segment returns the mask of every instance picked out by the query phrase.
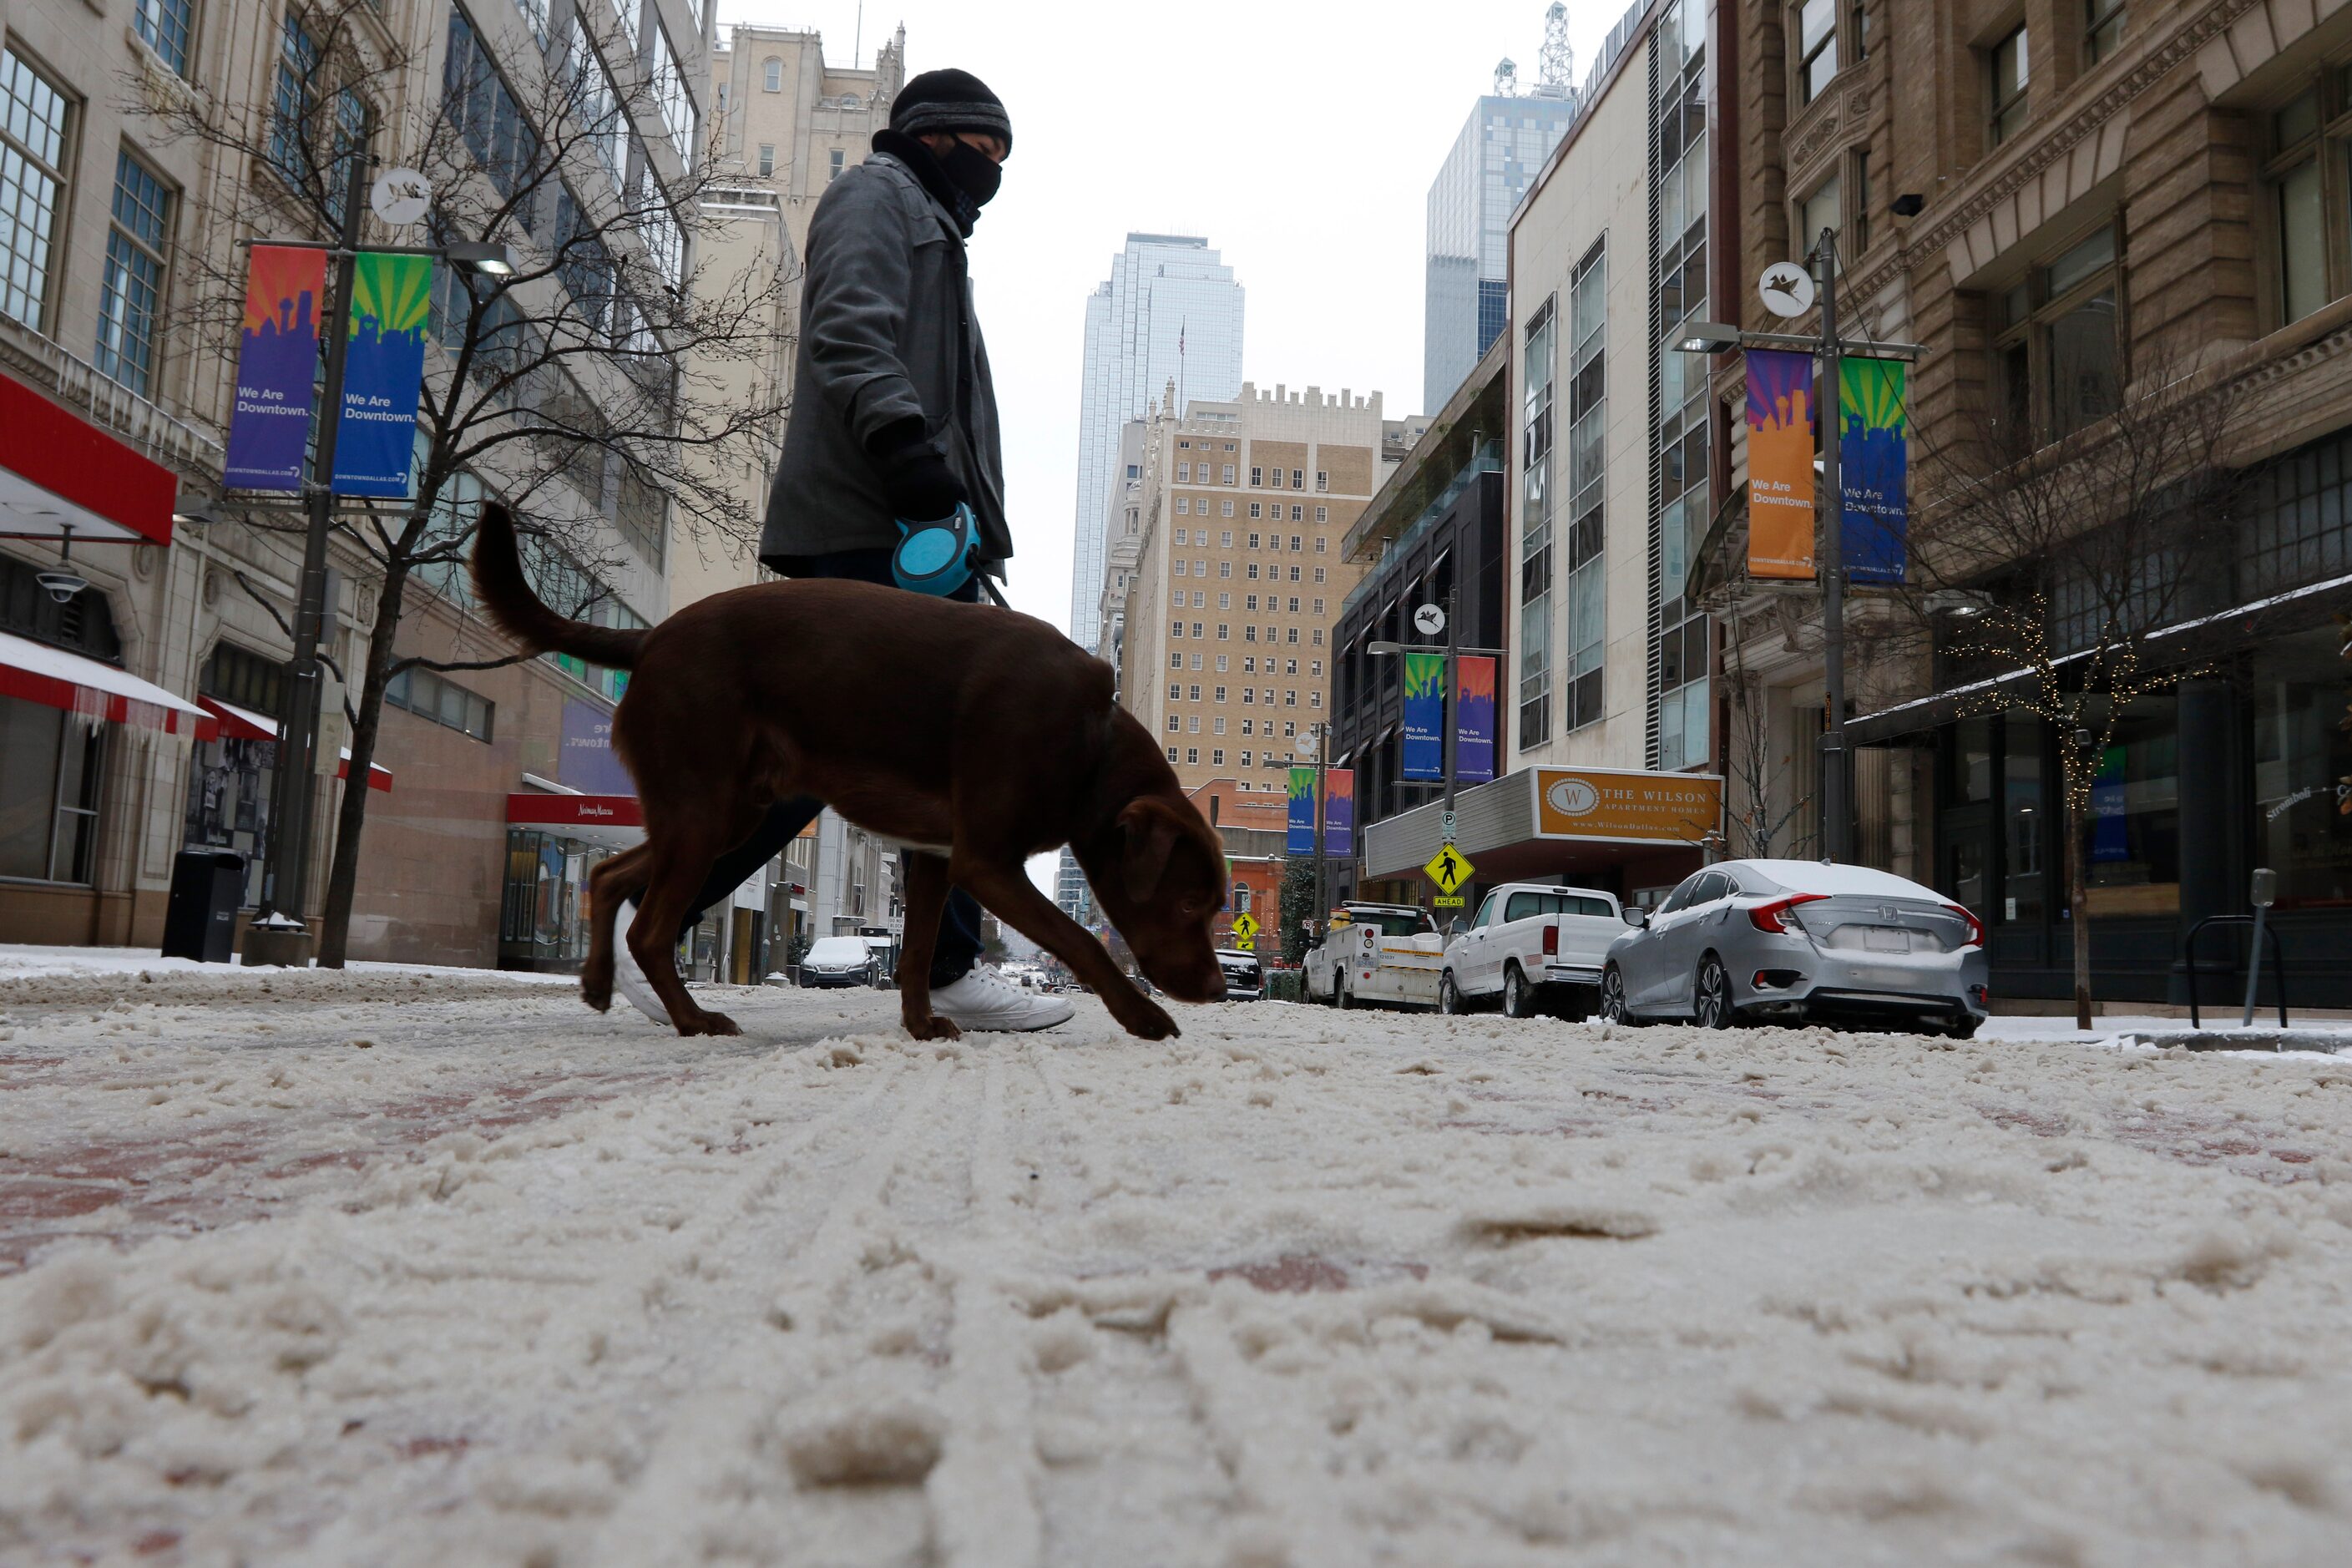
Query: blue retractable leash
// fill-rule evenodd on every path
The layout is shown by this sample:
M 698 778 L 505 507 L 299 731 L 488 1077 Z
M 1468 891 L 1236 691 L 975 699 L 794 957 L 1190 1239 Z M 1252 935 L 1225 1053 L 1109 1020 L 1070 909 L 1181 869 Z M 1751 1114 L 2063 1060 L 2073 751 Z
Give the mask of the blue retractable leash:
M 901 589 L 943 597 L 954 595 L 973 574 L 980 542 L 974 515 L 968 504 L 960 503 L 950 518 L 920 523 L 897 519 L 902 537 L 891 554 L 893 579 Z M 983 574 L 981 585 L 1001 605 L 1004 602 Z

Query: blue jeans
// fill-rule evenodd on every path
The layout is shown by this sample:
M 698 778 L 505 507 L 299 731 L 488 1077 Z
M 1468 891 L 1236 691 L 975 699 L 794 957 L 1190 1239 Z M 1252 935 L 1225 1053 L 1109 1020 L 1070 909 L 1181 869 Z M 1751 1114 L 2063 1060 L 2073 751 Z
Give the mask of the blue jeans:
M 822 812 L 823 802 L 802 795 L 775 803 L 751 837 L 718 860 L 680 927 L 681 939 L 710 908 L 729 898 L 736 888 L 787 847 Z M 934 990 L 954 984 L 970 973 L 982 952 L 980 905 L 961 888 L 951 889 L 941 918 L 929 982 Z M 793 560 L 791 576 L 848 579 L 894 586 L 888 549 L 865 549 Z M 965 602 L 977 602 L 980 584 L 975 576 L 951 597 Z M 898 870 L 902 889 L 908 878 L 904 854 Z

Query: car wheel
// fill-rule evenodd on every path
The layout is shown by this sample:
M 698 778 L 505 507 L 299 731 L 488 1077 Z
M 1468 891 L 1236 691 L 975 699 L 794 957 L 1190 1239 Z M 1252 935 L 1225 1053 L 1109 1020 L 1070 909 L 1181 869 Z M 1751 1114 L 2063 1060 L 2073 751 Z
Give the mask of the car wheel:
M 1717 1029 L 1730 1027 L 1735 1021 L 1731 998 L 1731 981 L 1719 958 L 1710 952 L 1702 958 L 1695 981 L 1693 1008 L 1695 1021 L 1701 1028 Z
M 1630 1013 L 1622 973 L 1613 963 L 1605 967 L 1601 982 L 1599 1012 L 1603 1020 L 1613 1025 L 1630 1025 L 1636 1022 Z
M 1951 1037 L 1964 1040 L 1971 1038 L 1976 1035 L 1983 1020 L 1970 1015 L 1963 1016 L 1962 1020 L 1948 1026 L 1945 1031 Z
M 1335 973 L 1333 984 L 1333 1005 L 1341 1011 L 1350 1010 L 1353 1005 L 1342 973 Z
M 1442 973 L 1439 994 L 1439 1011 L 1445 1016 L 1461 1016 L 1466 1013 L 1467 1009 L 1452 971 L 1448 970 Z
M 1506 1016 L 1517 1019 L 1525 1019 L 1533 1016 L 1535 1009 L 1534 991 L 1526 980 L 1523 973 L 1515 963 L 1506 968 L 1503 994 L 1503 1009 Z

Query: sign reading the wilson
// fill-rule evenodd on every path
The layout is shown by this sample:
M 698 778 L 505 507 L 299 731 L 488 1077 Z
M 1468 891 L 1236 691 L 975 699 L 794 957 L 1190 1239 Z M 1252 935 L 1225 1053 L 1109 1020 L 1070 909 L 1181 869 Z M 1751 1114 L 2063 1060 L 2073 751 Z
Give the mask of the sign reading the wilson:
M 1696 845 L 1720 822 L 1722 780 L 1712 775 L 1540 768 L 1534 771 L 1538 799 L 1538 830 L 1542 836 Z

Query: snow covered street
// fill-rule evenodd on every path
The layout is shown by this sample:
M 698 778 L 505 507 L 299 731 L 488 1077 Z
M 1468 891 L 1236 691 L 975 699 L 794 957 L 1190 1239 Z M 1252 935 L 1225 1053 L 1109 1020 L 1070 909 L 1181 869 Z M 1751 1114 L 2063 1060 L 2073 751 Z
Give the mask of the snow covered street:
M 1276 1565 L 1754 1563 L 2319 1563 L 2352 1541 L 2352 1058 L 2166 1053 L 2025 1040 L 1647 1029 L 1332 1012 L 1272 1004 L 1175 1008 L 1184 1037 L 1151 1046 L 1120 1036 L 1094 1001 L 1049 1035 L 914 1046 L 883 992 L 713 991 L 745 1037 L 682 1042 L 626 1011 L 593 1016 L 568 987 L 493 973 L 117 969 L 0 979 L 0 1558 L 10 1562 Z

